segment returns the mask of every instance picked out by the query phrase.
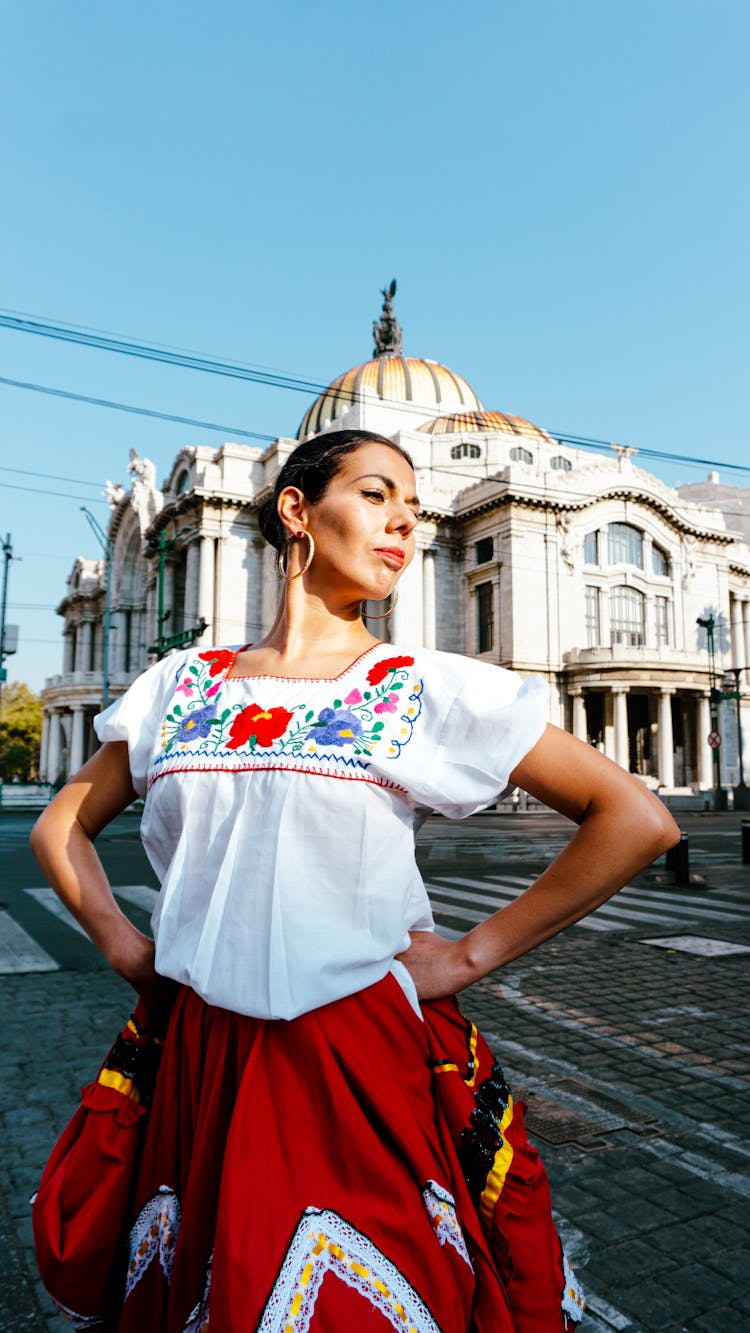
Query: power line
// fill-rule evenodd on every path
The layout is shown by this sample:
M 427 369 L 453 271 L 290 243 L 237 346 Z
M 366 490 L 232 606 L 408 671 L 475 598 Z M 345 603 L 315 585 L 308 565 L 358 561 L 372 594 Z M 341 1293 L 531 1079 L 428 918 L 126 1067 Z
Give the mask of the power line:
M 70 400 L 169 422 L 257 440 L 264 442 L 272 442 L 274 436 L 251 431 L 240 428 L 182 416 L 175 414 L 99 398 L 66 390 L 0 376 L 0 384 Z
M 0 466 L 0 472 L 5 472 L 17 475 L 22 475 L 66 482 L 73 484 L 80 484 L 89 486 L 102 488 L 104 484 L 80 478 L 73 478 L 61 475 L 32 470 L 15 468 L 4 466 Z
M 330 390 L 331 385 L 316 381 L 197 354 L 188 354 L 150 343 L 133 341 L 88 330 L 79 326 L 59 324 L 0 312 L 0 327 L 161 363 L 302 393 L 319 395 Z M 749 466 L 644 448 L 637 451 L 645 457 L 746 473 L 750 472 Z M 552 438 L 576 448 L 611 449 L 610 441 L 561 432 L 548 432 Z M 424 406 L 398 400 L 381 398 L 383 405 L 397 406 L 405 411 L 424 413 Z M 337 389 L 338 398 L 354 402 L 359 395 L 356 389 Z M 538 440 L 538 430 L 532 427 L 529 431 L 513 431 L 520 436 L 528 435 Z M 150 409 L 132 409 L 148 416 Z M 107 400 L 96 400 L 103 406 Z M 169 420 L 172 414 L 163 414 Z M 60 391 L 62 397 L 68 391 Z
M 37 494 L 53 496 L 70 500 L 82 500 L 89 504 L 103 504 L 108 503 L 103 499 L 98 499 L 94 497 L 77 495 L 41 488 L 20 485 L 4 482 L 0 482 L 0 488 Z

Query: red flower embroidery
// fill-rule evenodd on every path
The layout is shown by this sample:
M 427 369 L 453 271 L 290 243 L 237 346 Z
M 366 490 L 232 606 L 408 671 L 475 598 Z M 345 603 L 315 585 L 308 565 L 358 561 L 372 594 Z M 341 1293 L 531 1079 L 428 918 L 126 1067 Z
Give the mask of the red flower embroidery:
M 370 685 L 377 686 L 388 675 L 391 670 L 403 667 L 414 665 L 414 658 L 410 656 L 400 656 L 381 661 L 375 664 L 370 670 L 367 675 L 367 680 Z
M 199 658 L 204 661 L 211 663 L 209 670 L 210 676 L 213 677 L 230 668 L 233 661 L 237 654 L 229 650 L 216 650 L 198 654 Z
M 261 706 L 253 703 L 243 709 L 235 718 L 230 729 L 230 737 L 227 743 L 227 748 L 236 749 L 244 745 L 254 736 L 257 745 L 268 747 L 285 732 L 294 714 L 281 706 L 264 711 Z

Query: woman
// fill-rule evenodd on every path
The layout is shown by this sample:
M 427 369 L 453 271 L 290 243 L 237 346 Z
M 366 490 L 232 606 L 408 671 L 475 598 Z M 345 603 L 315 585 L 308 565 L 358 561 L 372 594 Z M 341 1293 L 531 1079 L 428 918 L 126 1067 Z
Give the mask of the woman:
M 340 431 L 305 442 L 288 458 L 260 518 L 263 535 L 278 549 L 283 591 L 273 628 L 257 646 L 179 653 L 150 668 L 96 723 L 103 747 L 55 799 L 36 825 L 31 844 L 50 882 L 112 966 L 157 1016 L 174 1002 L 130 1216 L 125 1295 L 109 1277 L 107 1326 L 125 1333 L 199 1333 L 301 1333 L 376 1333 L 390 1327 L 425 1333 L 537 1333 L 573 1328 L 583 1306 L 552 1226 L 546 1179 L 498 1066 L 452 996 L 591 912 L 678 837 L 678 829 L 660 803 L 636 780 L 571 736 L 547 724 L 545 683 L 451 654 L 379 642 L 362 622 L 363 603 L 389 597 L 412 558 L 419 505 L 410 458 L 384 436 Z M 414 858 L 414 833 L 430 809 L 461 818 L 496 800 L 508 784 L 520 786 L 580 825 L 566 848 L 526 893 L 454 942 L 438 937 Z M 155 946 L 119 912 L 93 845 L 98 832 L 139 794 L 147 796 L 141 835 L 162 887 L 153 919 Z M 100 1076 L 109 1091 L 122 1075 L 115 1059 Z

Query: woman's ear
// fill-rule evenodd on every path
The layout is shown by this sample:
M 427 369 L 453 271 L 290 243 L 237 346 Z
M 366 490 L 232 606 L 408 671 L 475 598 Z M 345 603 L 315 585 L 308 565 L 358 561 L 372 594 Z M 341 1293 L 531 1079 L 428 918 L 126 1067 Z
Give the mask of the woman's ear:
M 290 532 L 297 531 L 304 526 L 307 510 L 307 501 L 300 489 L 289 485 L 280 492 L 277 502 L 277 511 L 282 523 Z

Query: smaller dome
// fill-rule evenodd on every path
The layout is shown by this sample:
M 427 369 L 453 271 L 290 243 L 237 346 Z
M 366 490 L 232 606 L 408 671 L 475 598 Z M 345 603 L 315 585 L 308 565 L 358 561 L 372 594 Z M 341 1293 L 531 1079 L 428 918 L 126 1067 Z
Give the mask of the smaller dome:
M 421 432 L 433 435 L 491 432 L 498 432 L 552 443 L 552 437 L 546 432 L 524 419 L 509 414 L 484 410 L 477 411 L 460 412 L 434 418 L 418 428 Z

